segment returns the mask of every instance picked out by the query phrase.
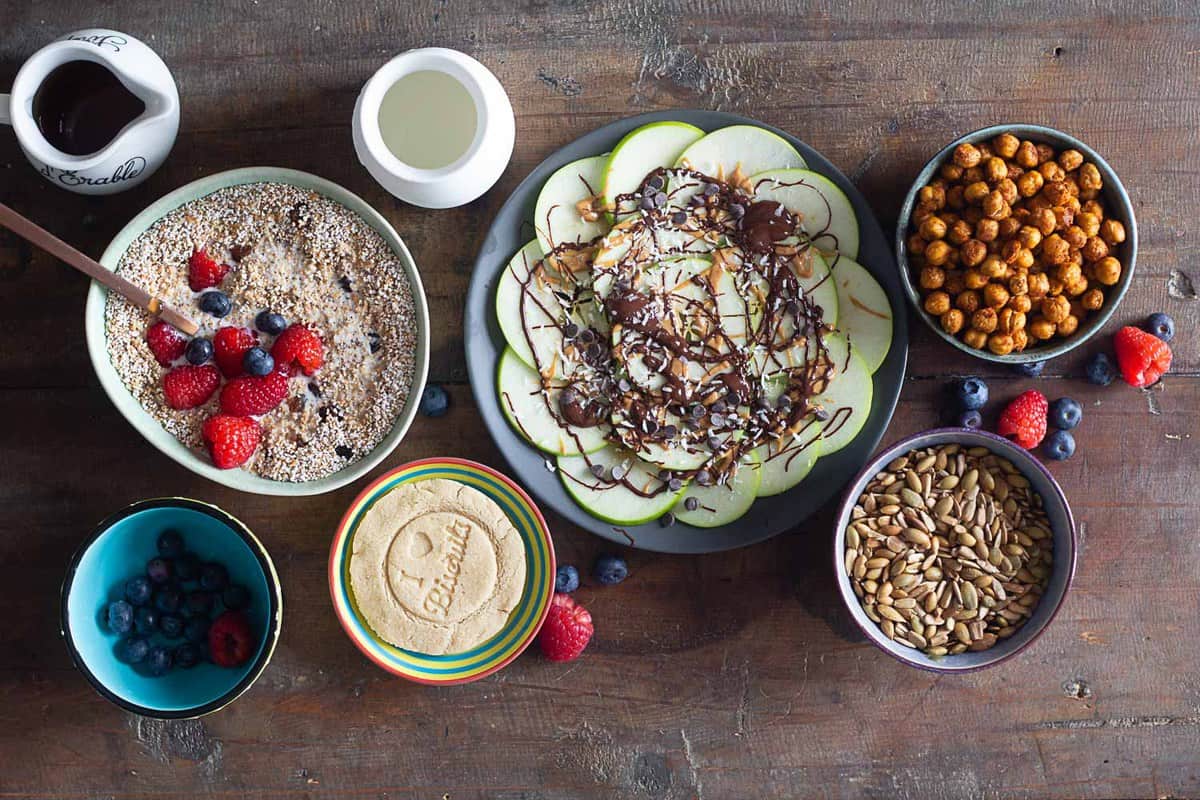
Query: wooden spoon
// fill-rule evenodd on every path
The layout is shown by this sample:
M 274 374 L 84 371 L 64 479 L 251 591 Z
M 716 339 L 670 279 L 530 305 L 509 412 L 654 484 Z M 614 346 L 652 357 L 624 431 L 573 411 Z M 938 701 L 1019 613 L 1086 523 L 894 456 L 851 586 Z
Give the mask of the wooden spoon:
M 0 202 L 0 226 L 5 227 L 50 254 L 83 273 L 190 336 L 199 332 L 197 324 L 156 297 L 90 258 L 4 204 Z

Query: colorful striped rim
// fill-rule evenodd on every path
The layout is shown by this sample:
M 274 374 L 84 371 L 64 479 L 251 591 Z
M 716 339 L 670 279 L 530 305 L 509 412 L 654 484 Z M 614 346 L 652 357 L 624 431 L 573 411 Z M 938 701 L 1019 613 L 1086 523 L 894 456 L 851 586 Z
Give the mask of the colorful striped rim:
M 465 683 L 480 679 L 504 667 L 526 648 L 541 627 L 552 597 L 556 567 L 553 546 L 544 517 L 524 491 L 506 476 L 478 462 L 454 458 L 436 458 L 411 462 L 386 473 L 366 488 L 353 502 L 340 523 L 331 548 L 329 564 L 330 592 L 338 619 L 354 644 L 371 660 L 385 670 L 415 682 L 438 685 Z M 363 517 L 376 500 L 401 484 L 438 478 L 449 479 L 476 488 L 498 504 L 510 518 L 526 546 L 526 585 L 520 604 L 501 631 L 481 645 L 467 652 L 435 656 L 398 648 L 380 639 L 362 619 L 349 588 L 350 543 Z

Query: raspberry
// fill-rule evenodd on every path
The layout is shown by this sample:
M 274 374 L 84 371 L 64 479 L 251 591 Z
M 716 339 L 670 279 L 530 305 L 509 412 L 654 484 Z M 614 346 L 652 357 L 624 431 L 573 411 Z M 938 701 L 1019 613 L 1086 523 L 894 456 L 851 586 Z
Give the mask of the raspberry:
M 210 365 L 196 366 L 179 366 L 163 375 L 163 390 L 168 405 L 174 409 L 187 409 L 199 407 L 209 400 L 220 384 L 220 376 L 216 368 Z
M 191 289 L 197 292 L 219 285 L 230 269 L 229 265 L 218 262 L 214 259 L 203 249 L 195 249 L 189 260 L 189 269 L 188 282 Z
M 539 635 L 539 644 L 544 655 L 552 661 L 572 661 L 581 654 L 591 639 L 594 630 L 591 615 L 582 605 L 578 605 L 569 595 L 556 593 L 552 599 L 548 613 Z
M 285 365 L 295 374 L 294 365 L 298 365 L 305 375 L 311 376 L 323 365 L 323 345 L 317 334 L 303 324 L 293 324 L 281 333 L 276 340 L 271 351 L 277 365 Z
M 1119 367 L 1125 381 L 1135 387 L 1142 388 L 1154 384 L 1171 367 L 1172 353 L 1166 342 L 1152 334 L 1132 326 L 1127 326 L 1120 329 L 1114 337 L 1114 347 Z
M 1041 392 L 1030 390 L 1017 397 L 1005 408 L 998 422 L 997 433 L 1010 439 L 1026 449 L 1031 449 L 1037 446 L 1044 438 L 1047 428 L 1048 401 Z
M 220 405 L 222 412 L 236 416 L 255 416 L 265 414 L 279 405 L 287 397 L 289 378 L 283 370 L 277 370 L 261 377 L 249 376 L 232 379 L 223 387 L 220 397 Z
M 215 665 L 225 667 L 235 667 L 245 663 L 253 654 L 256 643 L 246 616 L 240 611 L 226 611 L 214 620 L 208 634 L 208 638 L 210 657 Z
M 188 341 L 181 332 L 166 322 L 159 321 L 151 325 L 146 334 L 146 339 L 151 350 L 158 363 L 163 366 L 168 366 L 183 355 L 187 347 Z
M 202 428 L 202 437 L 207 445 L 214 465 L 220 469 L 230 469 L 242 465 L 253 455 L 261 436 L 261 428 L 253 418 L 219 414 L 206 420 Z
M 221 327 L 213 337 L 214 358 L 222 373 L 228 378 L 233 378 L 243 374 L 243 359 L 246 352 L 259 344 L 257 335 L 249 329 L 229 327 Z

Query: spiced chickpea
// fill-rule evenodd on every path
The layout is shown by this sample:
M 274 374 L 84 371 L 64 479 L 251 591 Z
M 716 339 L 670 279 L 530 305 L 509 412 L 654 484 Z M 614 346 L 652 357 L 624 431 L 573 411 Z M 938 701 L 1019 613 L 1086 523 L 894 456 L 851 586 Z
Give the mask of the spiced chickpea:
M 1101 189 L 1103 184 L 1102 178 L 1098 168 L 1093 163 L 1085 163 L 1079 169 L 1079 176 L 1078 180 L 1081 191 L 1097 191 Z
M 935 210 L 925 204 L 919 203 L 914 210 L 912 214 L 912 220 L 914 224 L 918 226 L 927 219 L 935 214 Z
M 919 202 L 928 204 L 935 209 L 939 210 L 945 206 L 946 198 L 946 192 L 944 186 L 932 183 L 921 188 L 918 193 L 918 198 Z
M 1065 298 L 1060 296 L 1044 298 L 1040 307 L 1042 315 L 1048 320 L 1056 324 L 1062 322 L 1070 313 L 1070 302 Z
M 986 182 L 982 181 L 977 181 L 966 186 L 963 195 L 965 201 L 970 204 L 980 204 L 988 195 L 990 190 Z
M 1122 223 L 1114 219 L 1109 219 L 1102 222 L 1100 226 L 1099 234 L 1106 243 L 1111 246 L 1115 246 L 1124 242 L 1126 237 L 1125 229 Z
M 965 289 L 974 290 L 981 289 L 989 284 L 989 278 L 976 269 L 968 269 L 963 272 Z
M 1024 296 L 1028 294 L 1029 288 L 1029 281 L 1028 274 L 1023 272 L 1013 275 L 1008 278 L 1007 285 L 1011 296 Z
M 1071 212 L 1073 217 L 1077 215 L 1081 212 L 1082 206 L 1077 196 L 1069 195 L 1063 204 L 1065 208 Z
M 1072 249 L 1069 254 L 1068 261 L 1070 263 L 1076 264 L 1082 268 L 1086 262 L 1080 250 Z
M 1015 162 L 1010 160 L 1008 163 L 1008 178 L 1015 182 L 1027 171 Z
M 952 270 L 946 272 L 945 282 L 943 288 L 947 292 L 954 298 L 966 288 L 963 271 L 957 270 Z
M 927 243 L 919 234 L 911 234 L 906 241 L 906 247 L 910 257 L 922 255 Z
M 984 180 L 984 174 L 982 168 L 978 166 L 965 169 L 963 175 L 963 184 L 969 184 L 979 182 Z
M 1057 206 L 1065 204 L 1066 200 L 1070 195 L 1065 185 L 1060 182 L 1054 182 L 1052 183 L 1046 183 L 1041 191 L 1041 193 L 1052 206 Z
M 970 205 L 963 209 L 962 214 L 962 218 L 970 224 L 975 226 L 984 216 L 980 207 L 977 205 Z
M 1028 270 L 1037 262 L 1032 249 L 1021 247 L 1012 263 L 1012 267 L 1019 270 Z
M 995 220 L 985 218 L 980 220 L 975 224 L 974 237 L 980 241 L 987 243 L 996 240 L 999 233 L 999 223 Z
M 1018 148 L 1015 158 L 1016 162 L 1022 167 L 1026 169 L 1031 169 L 1039 165 L 1039 155 L 1036 147 L 1031 141 L 1022 141 Z
M 1097 288 L 1093 288 L 1088 290 L 1081 296 L 1080 301 L 1083 308 L 1089 311 L 1095 311 L 1103 307 L 1104 297 L 1103 292 Z
M 1121 263 L 1114 257 L 1108 256 L 1101 259 L 1095 263 L 1093 268 L 1095 279 L 1102 284 L 1110 286 L 1116 284 L 1120 278 L 1121 274 Z
M 1007 178 L 1008 170 L 1006 162 L 1001 158 L 993 156 L 984 162 L 983 167 L 986 180 L 990 182 L 994 183 Z
M 1072 225 L 1074 221 L 1074 213 L 1072 209 L 1067 207 L 1056 207 L 1052 209 L 1055 219 L 1055 227 L 1059 230 L 1064 230 Z
M 1023 351 L 1026 347 L 1028 343 L 1028 335 L 1024 329 L 1020 329 L 1013 331 L 1011 335 L 1014 342 L 1014 350 L 1018 352 Z
M 1058 162 L 1064 171 L 1071 172 L 1079 168 L 1083 163 L 1084 159 L 1081 153 L 1074 149 L 1067 149 L 1058 155 Z
M 1078 329 L 1079 323 L 1079 317 L 1069 313 L 1062 321 L 1057 324 L 1056 334 L 1064 337 L 1072 335 Z
M 1015 262 L 1022 247 L 1021 243 L 1016 238 L 1012 238 L 1005 241 L 1001 248 L 1000 253 L 1005 262 L 1011 265 Z
M 986 257 L 979 267 L 979 272 L 983 274 L 987 279 L 996 280 L 1005 278 L 1009 273 L 1009 269 L 1007 264 L 1003 259 L 998 256 L 993 254 Z
M 979 293 L 975 290 L 971 289 L 966 289 L 958 294 L 954 303 L 956 307 L 967 313 L 973 313 L 981 306 Z
M 1108 246 L 1101 237 L 1094 236 L 1087 239 L 1081 250 L 1084 259 L 1088 261 L 1098 261 L 1109 255 Z
M 1021 196 L 1028 198 L 1035 196 L 1040 192 L 1044 185 L 1044 181 L 1043 177 L 1039 172 L 1030 170 L 1024 173 L 1016 180 L 1016 185 Z
M 963 335 L 963 340 L 965 344 L 976 349 L 983 349 L 987 341 L 987 334 L 981 331 L 976 330 L 972 328 L 966 331 Z
M 1038 161 L 1039 165 L 1052 161 L 1055 157 L 1055 151 L 1051 145 L 1044 143 L 1036 143 L 1035 146 L 1038 156 Z
M 1056 324 L 1040 316 L 1035 316 L 1028 325 L 1027 330 L 1034 338 L 1041 340 L 1047 340 L 1053 337 L 1056 332 Z
M 1044 273 L 1031 273 L 1028 279 L 1029 283 L 1028 296 L 1033 300 L 1038 301 L 1045 297 L 1049 291 L 1049 277 Z
M 936 266 L 940 266 L 946 264 L 949 259 L 951 248 L 946 242 L 939 239 L 928 243 L 924 252 L 924 256 L 929 264 Z
M 1037 228 L 1030 225 L 1024 225 L 1017 231 L 1017 241 L 1019 241 L 1022 247 L 1032 250 L 1041 244 L 1043 237 L 1041 232 Z
M 995 155 L 994 151 L 989 142 L 980 142 L 975 145 L 979 151 L 981 156 L 981 160 L 985 161 Z
M 1063 282 L 1052 276 L 1048 280 L 1048 295 L 1052 297 L 1056 297 L 1062 294 L 1065 288 Z
M 1043 239 L 1041 253 L 1043 261 L 1048 264 L 1055 265 L 1063 263 L 1067 261 L 1069 254 L 1070 247 L 1066 240 L 1057 234 L 1053 234 Z M 926 252 L 927 258 L 929 249 L 934 243 L 926 247 Z
M 927 312 L 934 315 L 939 316 L 949 310 L 951 305 L 950 295 L 943 291 L 938 290 L 930 293 L 926 298 L 924 302 L 924 307 Z
M 1073 249 L 1081 249 L 1087 241 L 1088 237 L 1081 227 L 1077 225 L 1070 226 L 1061 234 L 1063 239 L 1067 241 L 1068 245 Z
M 1016 219 L 1021 225 L 1027 224 L 1032 214 L 1032 211 L 1020 203 L 1018 198 L 1018 204 L 1013 206 L 1012 218 Z
M 1099 234 L 1102 227 L 1102 223 L 1099 217 L 1085 210 L 1081 210 L 1081 212 L 1076 215 L 1075 224 L 1083 231 L 1086 236 L 1094 236 Z
M 996 155 L 1009 160 L 1015 156 L 1020 145 L 1020 140 L 1015 136 L 1009 133 L 1004 133 L 999 135 L 992 140 L 992 148 Z
M 965 316 L 961 310 L 957 309 L 950 309 L 940 316 L 939 320 L 943 330 L 952 335 L 957 334 L 963 327 L 965 320 Z
M 946 240 L 952 244 L 956 245 L 960 245 L 972 237 L 972 228 L 971 224 L 962 219 L 956 219 L 949 227 L 946 234 Z
M 1047 208 L 1043 208 L 1035 213 L 1031 219 L 1031 221 L 1044 237 L 1048 236 L 1056 230 L 1057 221 L 1053 211 Z
M 1012 335 L 1005 333 L 995 333 L 987 338 L 987 346 L 990 351 L 997 355 L 1007 355 L 1013 351 L 1015 344 Z
M 1020 196 L 1016 184 L 1011 180 L 1007 178 L 997 181 L 995 190 L 999 192 L 1007 204 L 1011 205 L 1017 202 Z
M 947 163 L 942 165 L 939 171 L 939 175 L 945 180 L 949 182 L 956 182 L 962 178 L 963 168 L 953 163 Z
M 1021 227 L 1021 223 L 1011 216 L 1004 219 L 999 222 L 999 238 L 1005 240 L 1012 238 Z
M 925 239 L 930 242 L 944 238 L 947 232 L 947 224 L 939 217 L 935 215 L 927 218 L 920 224 L 919 231 L 920 235 Z
M 976 267 L 984 260 L 987 255 L 987 249 L 986 244 L 978 240 L 970 239 L 961 245 L 959 250 L 961 263 L 967 267 Z
M 974 167 L 980 162 L 981 156 L 980 151 L 972 144 L 964 142 L 958 145 L 953 152 L 953 163 L 961 167 L 966 168 Z
M 1066 294 L 1070 297 L 1077 298 L 1084 294 L 1089 289 L 1089 282 L 1081 273 L 1069 281 L 1065 282 Z
M 981 331 L 984 333 L 990 333 L 996 329 L 997 325 L 997 314 L 995 309 L 988 307 L 977 309 L 971 316 L 971 325 L 972 329 Z
M 1053 272 L 1054 278 L 1066 286 L 1083 278 L 1081 269 L 1078 264 L 1068 261 L 1055 267 Z
M 989 283 L 983 289 L 983 301 L 986 306 L 993 308 L 1002 308 L 1007 302 L 1010 296 L 1008 291 L 1001 283 Z
M 1015 295 L 1011 296 L 1008 303 L 1008 307 L 1016 311 L 1026 314 L 1032 309 L 1032 302 L 1027 294 L 1021 295 Z
M 956 184 L 947 191 L 947 206 L 952 209 L 956 210 L 960 210 L 965 207 L 966 203 L 964 197 L 964 187 L 960 184 Z
M 1025 313 L 1006 307 L 999 310 L 998 315 L 998 327 L 1002 332 L 1011 333 L 1025 328 L 1026 324 L 1026 317 Z
M 933 266 L 926 266 L 920 270 L 919 279 L 919 284 L 922 289 L 930 290 L 939 289 L 944 286 L 946 278 L 946 273 L 941 267 Z
M 1010 207 L 999 190 L 993 190 L 983 199 L 981 205 L 984 215 L 991 219 L 1000 220 L 1010 217 L 1011 211 Z
M 1037 169 L 1047 183 L 1066 181 L 1066 172 L 1053 160 L 1041 163 Z

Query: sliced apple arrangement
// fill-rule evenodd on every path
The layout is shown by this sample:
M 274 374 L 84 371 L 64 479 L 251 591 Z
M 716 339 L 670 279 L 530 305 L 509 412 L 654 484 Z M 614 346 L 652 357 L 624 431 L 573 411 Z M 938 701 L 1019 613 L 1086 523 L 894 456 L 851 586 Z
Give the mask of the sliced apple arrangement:
M 658 122 L 638 128 L 624 137 L 611 152 L 566 164 L 547 179 L 535 206 L 536 237 L 511 258 L 497 285 L 496 314 L 508 346 L 499 362 L 496 388 L 508 421 L 531 445 L 557 458 L 557 472 L 569 494 L 593 516 L 616 525 L 679 521 L 701 527 L 721 527 L 746 513 L 757 497 L 781 494 L 801 482 L 819 459 L 854 441 L 872 406 L 872 376 L 892 345 L 892 309 L 881 287 L 858 262 L 859 224 L 849 199 L 832 181 L 811 170 L 789 141 L 754 125 L 735 125 L 708 133 L 681 122 Z

